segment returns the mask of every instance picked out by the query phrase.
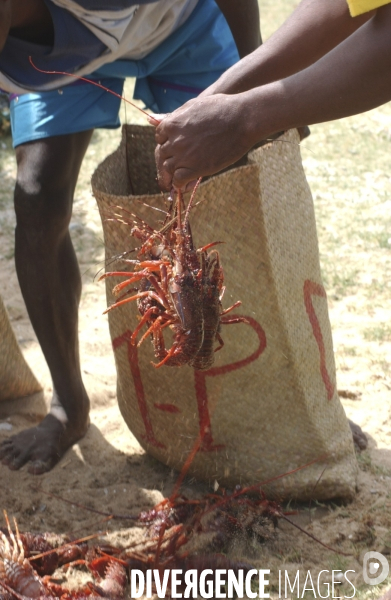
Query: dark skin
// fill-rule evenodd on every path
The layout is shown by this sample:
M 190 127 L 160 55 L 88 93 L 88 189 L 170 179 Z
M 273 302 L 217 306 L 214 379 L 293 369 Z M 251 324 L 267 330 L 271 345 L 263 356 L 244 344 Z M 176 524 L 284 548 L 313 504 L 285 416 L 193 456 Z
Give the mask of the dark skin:
M 60 420 L 50 413 L 37 427 L 28 429 L 6 440 L 0 447 L 0 459 L 12 469 L 18 469 L 30 460 L 29 472 L 37 474 L 50 470 L 70 446 L 84 435 L 88 427 L 89 400 L 80 373 L 77 327 L 81 285 L 79 269 L 68 231 L 72 210 L 73 195 L 81 163 L 93 131 L 88 131 L 20 145 L 16 150 L 18 171 L 14 198 L 17 224 L 15 234 L 15 261 L 19 281 L 28 312 L 49 367 L 53 382 L 54 396 L 65 412 L 67 418 Z M 27 0 L 1 0 L 2 24 L 8 24 L 13 35 L 35 43 L 50 44 L 53 39 L 53 27 L 50 14 L 43 2 Z
M 54 31 L 50 13 L 45 4 L 39 0 L 0 0 L 0 49 L 2 49 L 6 39 L 8 32 L 13 36 L 26 41 L 47 45 L 51 45 L 53 42 Z
M 15 207 L 17 223 L 15 234 L 15 259 L 18 278 L 29 315 L 51 373 L 54 393 L 66 413 L 67 422 L 63 423 L 50 413 L 38 426 L 24 431 L 6 440 L 0 447 L 0 459 L 14 471 L 30 461 L 29 472 L 38 474 L 51 469 L 69 447 L 84 435 L 88 427 L 89 400 L 83 384 L 80 370 L 78 340 L 78 309 L 81 292 L 81 280 L 77 261 L 69 234 L 68 227 L 72 212 L 73 195 L 81 163 L 93 131 L 79 133 L 21 145 L 16 148 L 18 171 L 15 193 Z
M 233 36 L 235 40 L 240 58 L 245 57 L 262 44 L 261 33 L 258 27 L 254 27 L 254 23 L 260 23 L 259 7 L 257 2 L 247 3 L 239 13 L 237 9 L 237 0 L 215 0 L 221 11 L 222 11 L 231 30 Z M 242 32 L 246 32 L 244 36 Z
M 156 129 L 156 139 L 158 146 L 156 153 L 159 181 L 162 189 L 183 188 L 201 176 L 211 175 L 237 161 L 255 144 L 282 130 L 309 125 L 359 113 L 391 100 L 391 85 L 389 75 L 391 64 L 391 44 L 389 35 L 391 24 L 391 4 L 352 19 L 345 0 L 303 0 L 285 24 L 262 46 L 228 70 L 222 77 L 199 96 L 163 119 Z
M 72 209 L 74 191 L 82 161 L 92 135 L 92 130 L 23 144 L 16 148 L 18 170 L 15 192 L 15 207 L 17 222 L 15 240 L 16 268 L 22 292 L 30 318 L 51 373 L 55 408 L 39 425 L 9 438 L 0 447 L 0 460 L 12 469 L 18 469 L 28 462 L 30 473 L 38 474 L 50 470 L 60 459 L 68 448 L 86 433 L 89 421 L 89 401 L 81 376 L 78 343 L 78 309 L 81 291 L 80 273 L 68 230 Z M 54 32 L 50 14 L 42 0 L 0 0 L 0 51 L 9 32 L 22 39 L 46 45 L 52 44 Z M 243 0 L 240 8 L 234 0 L 219 0 L 218 4 L 230 24 L 241 56 L 254 50 L 260 42 L 258 5 L 256 0 Z
M 303 0 L 286 22 L 266 43 L 230 69 L 196 99 L 191 101 L 161 120 L 156 129 L 156 156 L 160 187 L 164 189 L 192 187 L 197 177 L 214 174 L 236 162 L 255 144 L 282 130 L 297 128 L 362 112 L 391 100 L 390 70 L 391 66 L 391 4 L 355 18 L 350 17 L 346 0 Z M 355 444 L 359 449 L 364 449 L 368 443 L 360 427 L 350 422 Z

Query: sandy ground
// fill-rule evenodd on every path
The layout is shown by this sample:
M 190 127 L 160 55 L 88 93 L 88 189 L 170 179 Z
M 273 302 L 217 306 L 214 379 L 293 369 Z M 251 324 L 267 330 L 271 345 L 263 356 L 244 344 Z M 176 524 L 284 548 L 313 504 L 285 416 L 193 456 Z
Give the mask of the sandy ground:
M 86 437 L 73 447 L 51 472 L 37 477 L 28 474 L 25 467 L 14 473 L 1 464 L 0 506 L 16 517 L 22 531 L 69 533 L 80 536 L 103 531 L 112 543 L 127 545 L 142 538 L 146 533 L 124 518 L 108 521 L 87 509 L 92 508 L 116 515 L 134 515 L 153 506 L 172 491 L 177 474 L 144 453 L 122 419 L 116 403 L 116 376 L 106 317 L 101 315 L 105 307 L 104 285 L 93 280 L 101 266 L 104 252 L 100 222 L 88 182 L 94 166 L 118 144 L 119 132 L 96 134 L 86 156 L 82 178 L 77 190 L 71 229 L 83 276 L 84 288 L 80 310 L 80 339 L 83 375 L 92 401 L 91 426 Z M 362 557 L 369 549 L 381 552 L 391 561 L 391 480 L 390 375 L 384 365 L 390 357 L 390 337 L 378 340 L 358 334 L 358 327 L 366 319 L 373 324 L 373 314 L 380 323 L 389 323 L 390 304 L 370 307 L 374 299 L 357 292 L 355 297 L 339 294 L 333 281 L 329 286 L 330 315 L 333 327 L 341 397 L 349 417 L 362 425 L 369 438 L 369 450 L 358 456 L 360 468 L 356 498 L 350 504 L 316 503 L 300 507 L 299 514 L 292 517 L 316 537 L 349 556 L 331 552 L 286 523 L 282 523 L 264 545 L 254 539 L 232 547 L 231 557 L 240 556 L 257 567 L 270 569 L 271 592 L 278 594 L 278 571 L 286 570 L 293 579 L 297 569 L 301 571 L 300 597 L 314 598 L 314 593 L 301 591 L 307 570 L 315 578 L 320 570 L 353 570 L 349 577 L 357 589 L 356 597 L 378 598 L 387 587 L 387 581 L 380 586 L 365 586 L 362 577 Z M 2 147 L 1 164 L 3 188 L 0 205 L 2 224 L 0 239 L 0 289 L 18 341 L 29 364 L 44 388 L 44 393 L 32 399 L 0 404 L 0 440 L 37 422 L 46 409 L 51 393 L 51 382 L 38 344 L 27 315 L 16 278 L 13 259 L 13 231 L 12 191 L 15 167 L 8 140 Z M 188 496 L 197 496 L 209 491 L 202 485 L 186 482 L 182 491 Z M 75 585 L 86 576 L 82 570 L 60 574 L 69 585 Z M 335 596 L 352 596 L 352 587 L 346 583 L 336 587 Z M 314 132 L 312 144 L 322 141 L 322 134 Z M 319 165 L 312 165 L 313 178 Z M 327 222 L 322 221 L 320 228 L 327 228 Z M 309 153 L 306 160 L 316 162 Z M 65 501 L 77 502 L 80 506 L 71 505 Z M 358 347 L 356 352 L 345 350 Z M 383 261 L 389 261 L 389 252 Z

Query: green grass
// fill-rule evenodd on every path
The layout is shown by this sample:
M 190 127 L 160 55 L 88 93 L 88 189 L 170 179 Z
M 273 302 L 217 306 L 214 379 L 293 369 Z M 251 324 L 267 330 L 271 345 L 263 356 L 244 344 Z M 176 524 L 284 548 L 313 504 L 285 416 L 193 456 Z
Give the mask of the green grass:
M 364 338 L 369 341 L 380 342 L 391 342 L 391 326 L 386 324 L 380 324 L 369 329 L 365 329 L 363 333 L 364 333 Z

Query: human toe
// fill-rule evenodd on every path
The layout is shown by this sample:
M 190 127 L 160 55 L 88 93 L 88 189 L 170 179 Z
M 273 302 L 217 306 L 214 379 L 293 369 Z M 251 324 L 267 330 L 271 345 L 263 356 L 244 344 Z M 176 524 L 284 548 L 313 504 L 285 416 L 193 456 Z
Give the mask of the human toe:
M 36 475 L 42 474 L 51 470 L 56 463 L 58 461 L 51 459 L 46 460 L 40 459 L 35 459 L 37 460 L 32 460 L 28 468 L 28 472 L 31 474 Z

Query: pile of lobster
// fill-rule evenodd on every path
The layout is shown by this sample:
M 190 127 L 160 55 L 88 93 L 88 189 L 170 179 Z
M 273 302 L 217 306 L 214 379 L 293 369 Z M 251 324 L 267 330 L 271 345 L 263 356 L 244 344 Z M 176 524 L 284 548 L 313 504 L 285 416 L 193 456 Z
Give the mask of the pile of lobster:
M 122 598 L 127 584 L 127 575 L 125 566 L 113 560 L 109 556 L 102 556 L 103 548 L 90 547 L 82 540 L 72 542 L 64 536 L 53 534 L 46 534 L 20 533 L 16 521 L 14 521 L 15 533 L 12 529 L 6 512 L 4 511 L 7 528 L 0 530 L 0 600 L 27 600 L 31 599 L 46 600 L 52 599 L 65 600 L 95 600 L 103 598 L 114 600 Z M 85 565 L 94 581 L 90 581 L 80 589 L 71 591 L 51 579 L 51 575 L 60 567 L 80 564 Z
M 16 522 L 13 530 L 5 512 L 7 527 L 0 531 L 0 600 L 56 599 L 61 600 L 96 600 L 104 598 L 119 600 L 125 597 L 131 570 L 135 568 L 144 572 L 148 569 L 156 569 L 160 572 L 169 569 L 195 570 L 199 573 L 205 569 L 230 569 L 246 573 L 254 567 L 246 563 L 228 559 L 222 552 L 227 550 L 230 542 L 236 535 L 254 536 L 260 540 L 270 537 L 281 511 L 277 504 L 266 500 L 259 486 L 257 494 L 248 494 L 246 489 L 236 489 L 231 495 L 225 492 L 208 495 L 199 500 L 190 500 L 181 495 L 163 501 L 152 509 L 139 515 L 136 525 L 147 527 L 145 539 L 127 548 L 118 548 L 108 545 L 86 543 L 87 538 L 71 541 L 63 536 L 43 534 L 20 533 Z M 90 573 L 91 580 L 80 588 L 71 591 L 59 583 L 59 568 L 65 569 L 72 566 Z M 171 585 L 168 581 L 167 595 Z M 51 577 L 55 571 L 56 579 Z
M 135 260 L 123 259 L 132 264 L 133 271 L 117 271 L 104 273 L 100 279 L 116 276 L 127 278 L 113 288 L 113 294 L 119 298 L 106 312 L 136 300 L 141 318 L 131 337 L 131 343 L 136 344 L 139 333 L 145 324 L 148 328 L 139 341 L 139 346 L 148 336 L 152 337 L 155 357 L 159 360 L 154 366 L 182 366 L 186 364 L 198 370 L 210 369 L 214 361 L 214 353 L 222 348 L 224 344 L 220 334 L 220 324 L 237 323 L 245 321 L 242 317 L 230 318 L 225 315 L 242 303 L 237 302 L 224 311 L 221 302 L 224 292 L 224 276 L 218 251 L 213 247 L 223 242 L 213 242 L 196 250 L 192 238 L 189 216 L 200 180 L 196 184 L 186 209 L 182 193 L 178 191 L 161 229 L 155 230 L 137 216 L 132 214 L 132 222 L 124 221 L 123 215 L 117 215 L 113 219 L 132 224 L 131 235 L 142 243 Z M 168 326 L 173 332 L 173 341 L 170 349 L 166 348 L 163 332 Z M 220 345 L 215 347 L 216 339 Z
M 134 515 L 116 517 L 130 519 L 135 526 L 147 528 L 145 538 L 124 548 L 120 548 L 105 544 L 90 544 L 95 535 L 72 541 L 59 535 L 20 533 L 16 521 L 13 530 L 5 512 L 7 528 L 0 530 L 0 600 L 54 600 L 95 600 L 106 598 L 113 600 L 122 600 L 125 596 L 133 568 L 144 573 L 153 570 L 158 573 L 179 569 L 184 573 L 190 570 L 196 571 L 199 579 L 202 571 L 207 569 L 214 573 L 220 569 L 247 574 L 253 567 L 247 563 L 226 557 L 239 540 L 263 543 L 272 537 L 279 519 L 283 519 L 327 549 L 345 556 L 350 556 L 325 544 L 290 519 L 289 514 L 277 502 L 268 500 L 261 486 L 305 468 L 308 464 L 259 484 L 243 488 L 238 485 L 232 493 L 222 488 L 214 493 L 205 495 L 198 499 L 189 499 L 178 492 L 185 473 L 185 466 L 172 494 L 150 510 Z M 68 566 L 84 569 L 90 574 L 91 580 L 80 588 L 71 591 L 50 577 Z M 166 594 L 158 597 L 169 597 L 171 580 L 166 581 Z M 111 519 L 117 516 L 93 510 Z M 71 504 L 75 503 L 62 499 Z

